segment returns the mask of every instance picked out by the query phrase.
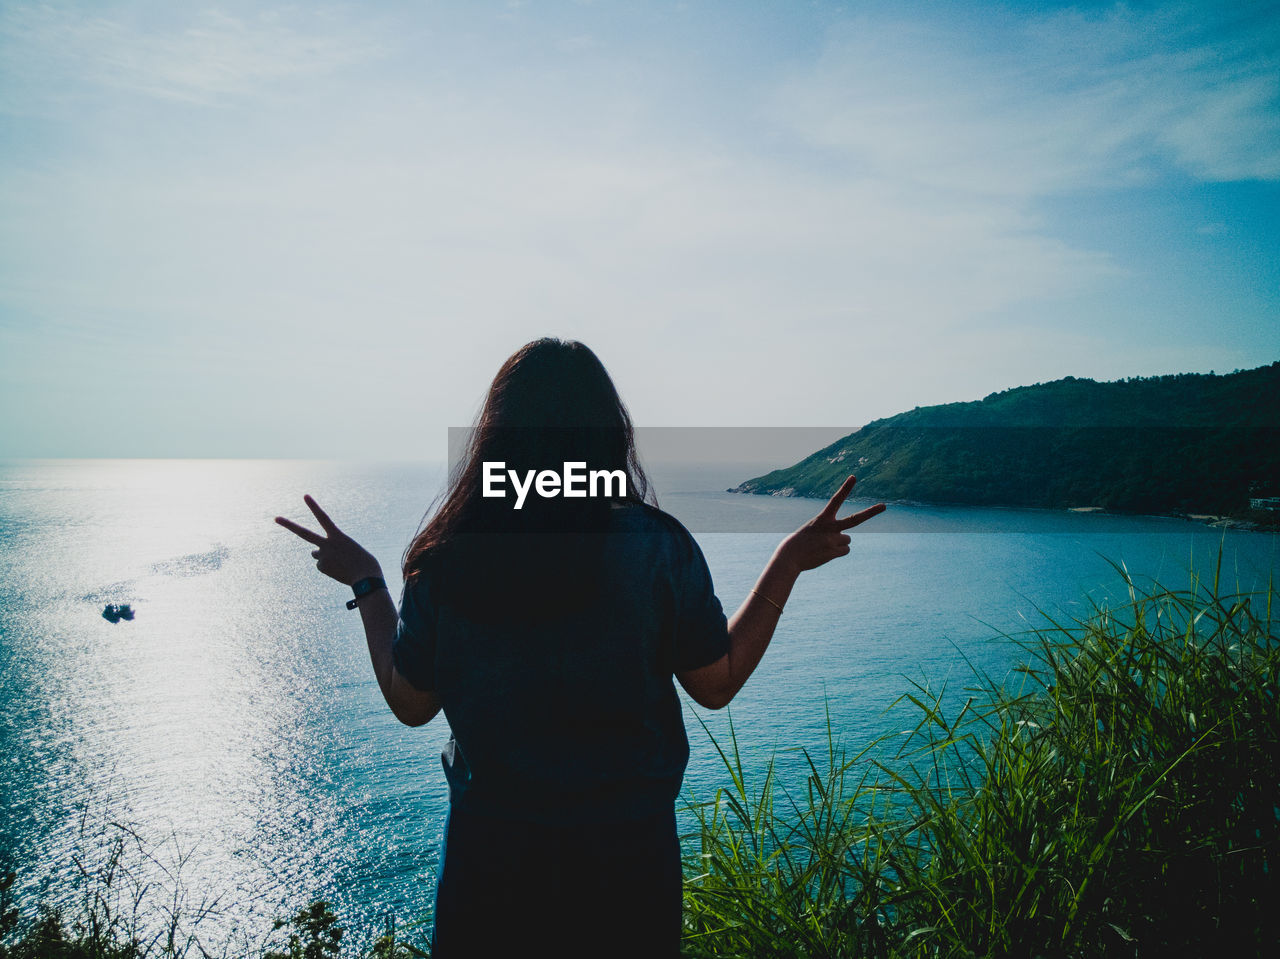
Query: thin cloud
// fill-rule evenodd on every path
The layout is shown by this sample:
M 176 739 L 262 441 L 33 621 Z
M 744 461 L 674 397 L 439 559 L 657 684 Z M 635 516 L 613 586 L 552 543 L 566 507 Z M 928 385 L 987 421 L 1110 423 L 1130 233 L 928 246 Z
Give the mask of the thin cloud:
M 1121 241 L 1063 227 L 1057 205 L 1037 201 L 1066 191 L 1106 208 L 1101 190 L 1167 177 L 1176 203 L 1193 177 L 1263 174 L 1280 138 L 1269 130 L 1275 54 L 1259 24 L 1198 24 L 1184 13 L 1125 13 L 1000 21 L 999 36 L 937 23 L 848 22 L 828 33 L 824 52 L 769 60 L 729 50 L 708 72 L 702 55 L 724 40 L 719 19 L 678 46 L 684 24 L 652 23 L 645 32 L 603 5 L 585 19 L 535 5 L 516 27 L 464 5 L 420 7 L 352 22 L 302 11 L 150 19 L 127 5 L 93 18 L 40 7 L 0 10 L 0 97 L 14 110 L 58 110 L 55 120 L 0 117 L 15 132 L 0 192 L 0 380 L 24 376 L 34 406 L 55 402 L 68 382 L 142 425 L 161 421 L 176 388 L 205 436 L 226 438 L 246 423 L 245 449 L 276 451 L 260 410 L 297 412 L 296 452 L 326 451 L 340 434 L 370 455 L 402 448 L 394 421 L 372 430 L 376 409 L 423 409 L 422 430 L 469 421 L 484 383 L 514 345 L 547 332 L 588 341 L 618 374 L 639 419 L 652 423 L 848 423 L 1037 379 L 1243 365 L 1269 334 L 1223 334 L 1231 303 L 1171 323 L 1160 290 L 1185 291 L 1175 270 L 1152 285 Z M 1230 209 L 1200 202 L 1182 210 L 1184 234 L 1219 223 L 1234 238 L 1256 236 Z M 316 384 L 354 376 L 369 409 Z M 32 432 L 15 414 L 0 421 L 0 438 Z M 556 54 L 557 41 L 590 36 L 594 46 Z M 68 449 L 95 432 L 87 425 L 59 440 Z
M 787 85 L 775 104 L 775 113 L 809 142 L 844 154 L 855 169 L 886 172 L 940 189 L 1019 197 L 1088 188 L 1113 188 L 1148 182 L 1172 168 L 1211 181 L 1280 178 L 1280 19 L 1273 14 L 1237 21 L 1206 21 L 1203 9 L 1190 8 L 1140 13 L 1119 7 L 1098 16 L 1072 12 L 1005 27 L 1004 43 L 992 47 L 985 38 L 936 25 L 858 21 L 835 28 L 817 66 Z
M 0 96 L 0 109 L 12 113 L 37 113 L 52 102 L 91 95 L 93 86 L 165 100 L 210 104 L 229 97 L 260 96 L 281 80 L 327 74 L 378 55 L 382 48 L 370 38 L 342 29 L 323 14 L 277 13 L 240 17 L 209 9 L 197 14 L 184 24 L 144 30 L 122 20 L 43 5 L 9 7 L 0 12 L 0 83 L 6 92 Z

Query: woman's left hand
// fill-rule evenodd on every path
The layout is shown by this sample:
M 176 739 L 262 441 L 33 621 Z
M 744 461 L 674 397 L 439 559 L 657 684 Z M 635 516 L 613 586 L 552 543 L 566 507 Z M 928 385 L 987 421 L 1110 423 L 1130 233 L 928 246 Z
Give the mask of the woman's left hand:
M 275 522 L 317 547 L 311 554 L 320 572 L 346 585 L 350 586 L 367 577 L 381 577 L 381 568 L 376 558 L 338 528 L 310 495 L 304 495 L 304 501 L 310 509 L 326 535 L 321 535 L 282 517 L 276 517 Z

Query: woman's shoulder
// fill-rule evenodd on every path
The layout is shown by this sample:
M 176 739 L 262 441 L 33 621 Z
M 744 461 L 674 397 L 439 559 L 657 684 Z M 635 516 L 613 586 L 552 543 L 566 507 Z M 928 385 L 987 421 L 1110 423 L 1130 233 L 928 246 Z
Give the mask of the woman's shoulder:
M 678 518 L 656 506 L 643 502 L 627 501 L 614 504 L 614 528 L 629 533 L 638 534 L 661 542 L 682 552 L 696 546 L 693 536 Z

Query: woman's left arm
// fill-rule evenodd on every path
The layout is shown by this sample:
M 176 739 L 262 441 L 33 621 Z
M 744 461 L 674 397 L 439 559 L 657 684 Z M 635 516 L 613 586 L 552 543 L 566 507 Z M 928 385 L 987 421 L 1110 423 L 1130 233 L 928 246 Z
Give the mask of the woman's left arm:
M 384 588 L 362 596 L 358 602 L 371 660 L 380 690 L 393 713 L 402 723 L 412 726 L 423 725 L 435 716 L 440 707 L 434 692 L 418 690 L 403 677 L 395 667 L 392 652 L 392 642 L 397 630 L 398 612 L 389 591 Z M 349 586 L 369 577 L 382 578 L 381 568 L 375 557 L 339 529 L 309 495 L 303 498 L 324 531 L 323 536 L 282 517 L 276 517 L 276 522 L 318 548 L 311 553 L 320 572 Z

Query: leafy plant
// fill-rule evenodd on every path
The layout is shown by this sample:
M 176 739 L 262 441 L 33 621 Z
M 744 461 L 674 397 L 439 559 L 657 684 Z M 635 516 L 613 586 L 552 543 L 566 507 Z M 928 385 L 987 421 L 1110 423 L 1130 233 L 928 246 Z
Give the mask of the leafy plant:
M 262 959 L 337 959 L 341 952 L 341 942 L 346 930 L 339 923 L 338 918 L 326 901 L 318 899 L 299 911 L 290 920 L 275 920 L 274 929 L 292 928 L 284 951 L 267 951 Z

